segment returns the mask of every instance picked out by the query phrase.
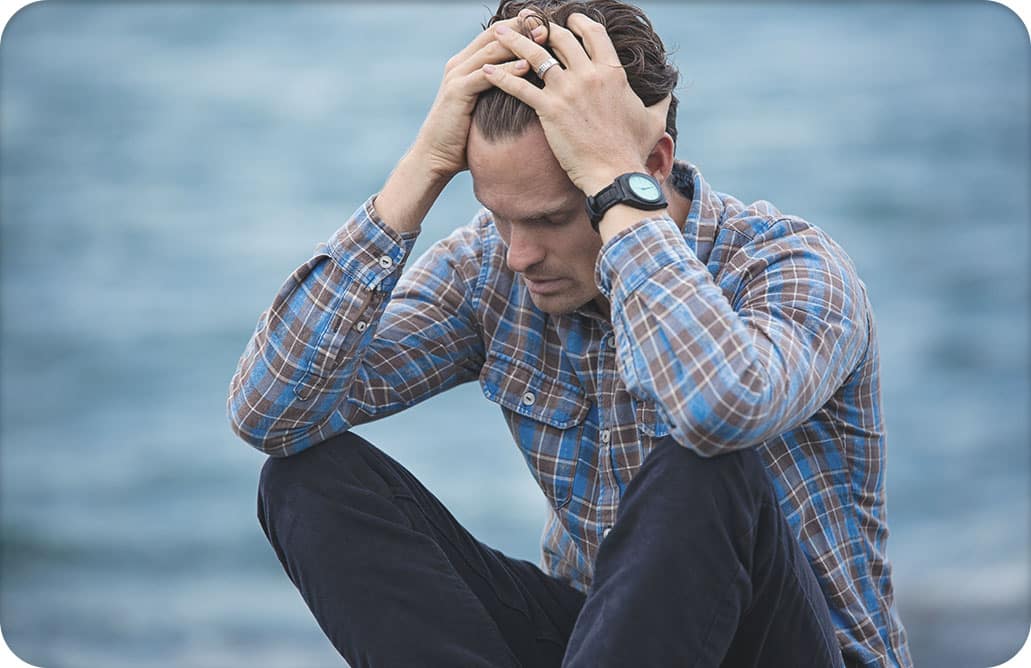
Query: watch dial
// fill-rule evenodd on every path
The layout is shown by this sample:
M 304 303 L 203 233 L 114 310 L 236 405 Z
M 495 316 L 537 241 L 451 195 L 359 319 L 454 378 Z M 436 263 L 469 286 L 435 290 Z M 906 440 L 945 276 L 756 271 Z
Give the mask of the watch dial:
M 628 184 L 635 195 L 647 201 L 659 201 L 661 193 L 653 180 L 647 177 L 635 174 L 628 179 Z

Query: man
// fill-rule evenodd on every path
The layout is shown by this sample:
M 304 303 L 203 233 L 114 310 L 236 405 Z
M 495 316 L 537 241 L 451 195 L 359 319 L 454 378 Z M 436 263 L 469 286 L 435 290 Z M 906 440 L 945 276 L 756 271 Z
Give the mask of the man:
M 866 292 L 846 254 L 821 230 L 762 201 L 749 206 L 711 189 L 694 166 L 674 160 L 677 75 L 645 15 L 614 0 L 580 3 L 549 2 L 537 10 L 504 1 L 487 29 L 450 60 L 437 98 L 412 146 L 383 186 L 286 284 L 261 318 L 232 381 L 228 410 L 236 433 L 271 456 L 261 474 L 258 517 L 279 559 L 337 650 L 354 666 L 910 666 L 905 635 L 896 612 L 885 548 L 884 437 L 880 414 L 877 346 Z M 543 542 L 543 570 L 478 543 L 408 471 L 348 429 L 477 378 L 487 399 L 500 404 L 516 441 L 552 507 Z M 423 218 L 451 176 L 468 167 L 482 210 L 399 276 Z

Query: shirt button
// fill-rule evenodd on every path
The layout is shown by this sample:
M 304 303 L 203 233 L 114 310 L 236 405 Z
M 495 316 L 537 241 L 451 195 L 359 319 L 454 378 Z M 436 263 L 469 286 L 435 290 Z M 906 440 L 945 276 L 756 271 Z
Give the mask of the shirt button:
M 609 429 L 603 429 L 600 434 L 600 438 L 602 443 L 606 444 L 610 442 L 611 435 Z
M 612 529 L 611 525 L 610 527 L 606 527 L 603 531 L 603 539 L 607 538 L 610 533 Z
M 531 392 L 526 392 L 522 397 L 522 403 L 527 406 L 530 406 L 534 404 L 536 400 L 535 394 Z
M 384 269 L 390 269 L 394 263 L 391 257 L 384 255 L 379 258 L 378 262 L 380 266 Z
M 364 321 L 359 321 L 354 325 L 354 329 L 360 333 L 365 331 L 367 327 L 367 323 Z

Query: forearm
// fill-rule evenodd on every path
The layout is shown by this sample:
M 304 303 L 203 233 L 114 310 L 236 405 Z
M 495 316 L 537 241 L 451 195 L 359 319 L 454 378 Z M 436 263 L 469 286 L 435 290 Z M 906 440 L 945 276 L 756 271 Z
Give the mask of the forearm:
M 759 443 L 804 421 L 825 403 L 857 362 L 867 338 L 857 284 L 849 282 L 850 269 L 835 259 L 833 248 L 820 249 L 821 238 L 816 233 L 797 235 L 771 227 L 771 241 L 746 244 L 732 268 L 715 280 L 705 265 L 696 258 L 669 219 L 651 219 L 617 237 L 600 258 L 599 277 L 612 302 L 612 316 L 621 355 L 620 372 L 633 395 L 655 401 L 669 419 L 676 440 L 706 456 Z
M 411 148 L 400 161 L 376 199 L 376 207 L 388 225 L 403 234 L 417 231 L 433 203 L 453 176 L 467 169 L 466 149 L 471 123 L 471 116 L 479 94 L 491 87 L 480 67 L 488 63 L 497 65 L 500 69 L 521 75 L 527 71 L 526 61 L 516 61 L 509 50 L 495 41 L 493 28 L 480 34 L 464 49 L 449 60 L 444 69 L 444 76 L 436 98 Z M 522 19 L 514 18 L 502 21 L 495 25 L 517 26 Z
M 609 209 L 600 222 L 598 228 L 603 244 L 614 238 L 624 231 L 630 228 L 646 218 L 653 218 L 667 214 L 666 209 L 655 211 L 644 211 L 625 204 L 619 204 Z
M 335 234 L 328 244 L 321 245 L 314 257 L 293 272 L 259 322 L 232 378 L 227 410 L 235 433 L 267 454 L 289 455 L 351 426 L 345 394 L 354 390 L 354 379 L 359 369 L 363 349 L 367 346 L 413 241 L 396 237 L 369 218 L 375 213 L 367 203 Z
M 430 168 L 428 160 L 414 147 L 406 153 L 398 163 L 375 199 L 375 207 L 384 223 L 402 235 L 417 233 L 420 229 L 422 222 L 432 206 L 452 177 L 448 174 L 435 172 Z

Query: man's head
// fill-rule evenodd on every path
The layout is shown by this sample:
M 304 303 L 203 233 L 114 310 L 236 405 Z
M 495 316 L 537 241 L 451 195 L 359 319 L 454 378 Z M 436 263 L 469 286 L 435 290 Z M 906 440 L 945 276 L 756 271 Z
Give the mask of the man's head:
M 543 311 L 554 314 L 571 312 L 599 295 L 594 279 L 594 265 L 602 244 L 599 236 L 591 227 L 586 213 L 584 195 L 570 180 L 550 149 L 540 124 L 535 122 L 517 136 L 493 141 L 486 140 L 475 125 L 471 130 L 467 152 L 476 198 L 492 212 L 497 229 L 507 246 L 507 263 L 510 269 L 522 275 L 534 303 Z
M 503 0 L 486 27 L 499 21 L 516 17 L 522 9 L 530 8 L 535 14 L 527 28 L 550 23 L 565 26 L 570 14 L 580 13 L 604 25 L 626 73 L 629 85 L 646 106 L 650 106 L 670 95 L 671 100 L 667 116 L 666 130 L 675 142 L 677 138 L 676 118 L 678 98 L 673 92 L 679 80 L 679 72 L 668 60 L 664 46 L 649 20 L 639 8 L 616 0 Z M 517 136 L 537 119 L 535 111 L 523 102 L 497 88 L 491 88 L 480 95 L 473 113 L 473 123 L 488 141 Z M 545 85 L 542 80 L 532 71 L 524 77 L 540 89 Z
M 600 296 L 594 280 L 594 267 L 602 242 L 590 225 L 585 208 L 584 194 L 572 183 L 550 149 L 534 109 L 495 87 L 481 94 L 476 105 L 466 153 L 476 196 L 493 214 L 497 228 L 508 247 L 507 260 L 510 269 L 521 274 L 538 309 L 554 314 L 570 312 Z M 648 107 L 671 95 L 679 77 L 675 68 L 667 62 L 664 48 L 647 18 L 637 8 L 611 0 L 590 0 L 583 2 L 504 0 L 490 23 L 515 16 L 528 6 L 544 19 L 564 26 L 571 13 L 582 13 L 605 26 L 626 72 L 629 85 Z M 667 133 L 675 140 L 676 96 L 672 96 L 667 119 Z M 525 77 L 540 88 L 544 83 L 531 72 Z

